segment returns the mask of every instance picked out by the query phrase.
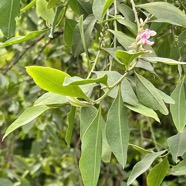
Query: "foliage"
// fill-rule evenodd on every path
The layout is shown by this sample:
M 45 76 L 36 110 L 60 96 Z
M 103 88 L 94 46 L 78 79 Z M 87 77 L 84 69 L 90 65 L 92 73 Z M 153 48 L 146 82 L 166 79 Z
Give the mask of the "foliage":
M 0 168 L 0 185 L 43 186 L 58 186 L 83 185 L 87 186 L 106 185 L 145 185 L 152 186 L 169 185 L 181 185 L 186 182 L 185 173 L 186 150 L 185 145 L 186 106 L 185 89 L 186 39 L 186 4 L 182 1 L 167 1 L 133 0 L 127 1 L 117 0 L 31 0 L 0 0 L 0 70 L 0 91 L 1 97 L 0 124 L 1 130 L 0 135 L 2 139 L 0 155 L 1 164 Z

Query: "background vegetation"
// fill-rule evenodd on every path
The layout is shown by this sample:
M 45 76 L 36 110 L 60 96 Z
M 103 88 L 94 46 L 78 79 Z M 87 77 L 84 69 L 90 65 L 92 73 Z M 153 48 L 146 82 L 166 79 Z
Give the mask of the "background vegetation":
M 130 184 L 136 186 L 155 185 L 172 186 L 177 185 L 183 186 L 186 181 L 186 154 L 186 133 L 184 129 L 186 122 L 185 79 L 184 81 L 185 67 L 181 62 L 186 62 L 186 14 L 186 2 L 180 0 L 176 1 L 172 0 L 138 0 L 134 1 L 124 0 L 111 1 L 75 0 L 1 0 L 0 5 L 0 101 L 0 140 L 4 136 L 7 129 L 27 108 L 32 107 L 35 101 L 46 92 L 35 84 L 33 80 L 27 73 L 25 67 L 34 65 L 53 68 L 64 71 L 72 76 L 76 76 L 86 79 L 88 74 L 92 77 L 92 65 L 96 65 L 93 70 L 101 72 L 100 78 L 104 75 L 103 71 L 111 70 L 123 74 L 125 65 L 119 63 L 115 54 L 115 50 L 130 50 L 129 46 L 134 42 L 139 28 L 135 21 L 135 7 L 139 17 L 143 20 L 149 18 L 144 27 L 156 31 L 157 35 L 153 37 L 154 44 L 151 49 L 151 55 L 169 59 L 162 63 L 140 62 L 136 68 L 136 73 L 146 78 L 156 87 L 168 95 L 166 103 L 168 110 L 170 109 L 169 103 L 176 101 L 177 109 L 181 107 L 173 123 L 174 107 L 171 114 L 165 115 L 155 109 L 157 114 L 148 114 L 146 109 L 136 112 L 131 100 L 123 100 L 128 105 L 127 116 L 130 123 L 130 136 L 126 164 L 124 170 L 118 162 L 116 157 L 112 154 L 111 158 L 107 157 L 101 164 L 100 176 L 97 185 L 104 186 L 125 186 L 135 164 L 143 161 Z M 60 105 L 60 98 L 55 97 L 49 109 L 30 122 L 23 118 L 26 123 L 19 121 L 23 126 L 13 132 L 0 142 L 0 186 L 76 186 L 84 185 L 79 168 L 79 162 L 81 154 L 80 125 L 80 108 L 71 107 L 71 104 Z M 102 117 L 106 121 L 114 96 L 107 96 L 102 103 Z M 103 95 L 102 87 L 89 84 L 89 90 L 94 87 L 91 98 L 96 100 Z M 74 125 L 72 137 L 69 142 L 66 136 L 69 124 L 73 121 Z M 136 95 L 137 90 L 134 84 L 134 71 L 130 71 L 128 79 Z M 144 7 L 144 3 L 161 2 L 154 8 Z M 156 184 L 153 180 L 153 176 L 157 179 L 158 172 L 163 176 Z M 11 5 L 14 7 L 11 19 L 9 14 Z M 150 153 L 152 160 L 145 159 Z M 115 82 L 118 76 L 113 75 Z M 107 6 L 103 9 L 104 1 Z M 41 102 L 48 98 L 44 97 Z M 91 175 L 92 171 L 87 173 Z

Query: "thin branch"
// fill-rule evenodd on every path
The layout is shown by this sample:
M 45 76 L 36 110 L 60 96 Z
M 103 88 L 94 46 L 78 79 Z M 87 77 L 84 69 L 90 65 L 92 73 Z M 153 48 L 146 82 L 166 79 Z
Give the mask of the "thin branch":
M 26 47 L 26 48 L 19 56 L 15 58 L 11 64 L 4 70 L 3 74 L 6 75 L 8 72 L 9 71 L 13 68 L 12 67 L 16 65 L 28 51 L 30 49 L 33 47 L 46 36 L 44 35 L 43 35 L 36 40 L 30 45 Z M 51 41 L 55 39 L 64 33 L 62 32 L 64 31 L 59 31 L 61 32 L 56 32 L 54 33 L 54 37 L 49 40 L 50 41 L 48 44 L 47 42 L 47 46 Z

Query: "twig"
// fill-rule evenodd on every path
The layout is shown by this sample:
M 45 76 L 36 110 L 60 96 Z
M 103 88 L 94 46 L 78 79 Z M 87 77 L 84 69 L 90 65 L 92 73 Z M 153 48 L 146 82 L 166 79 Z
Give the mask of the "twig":
M 15 59 L 8 67 L 8 68 L 5 69 L 3 73 L 5 75 L 6 75 L 8 71 L 12 69 L 12 67 L 16 65 L 20 60 L 28 51 L 30 49 L 33 47 L 41 40 L 46 36 L 44 35 L 43 35 L 40 37 L 31 44 L 32 45 L 27 46 L 25 50 L 16 58 Z M 50 42 L 48 44 L 48 42 L 45 44 L 46 46 L 44 46 L 44 48 L 42 48 L 43 51 L 44 49 L 52 40 L 56 39 L 58 37 L 63 34 L 63 31 L 59 31 L 54 33 L 54 37 L 48 41 Z M 41 50 L 39 53 L 42 52 Z
M 12 67 L 17 64 L 22 57 L 26 54 L 29 49 L 35 46 L 38 42 L 44 38 L 44 35 L 42 35 L 42 36 L 32 43 L 31 45 L 27 46 L 25 50 L 16 58 L 15 59 L 8 67 L 8 69 L 7 67 L 3 73 L 5 76 L 9 70 L 11 70 Z
M 33 62 L 33 64 L 36 64 L 40 56 L 43 52 L 46 47 L 55 39 L 59 37 L 59 36 L 63 34 L 63 31 L 57 31 L 56 33 L 55 31 L 53 38 L 51 38 L 48 40 L 49 41 L 45 43 L 43 47 L 39 50 L 38 54 L 35 58 Z

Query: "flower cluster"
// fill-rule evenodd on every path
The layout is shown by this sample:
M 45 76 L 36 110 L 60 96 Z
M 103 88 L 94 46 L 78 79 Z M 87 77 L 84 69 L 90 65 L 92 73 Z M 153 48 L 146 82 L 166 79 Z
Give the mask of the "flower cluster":
M 146 45 L 150 46 L 154 44 L 154 42 L 152 42 L 149 40 L 151 36 L 155 36 L 156 34 L 156 32 L 152 30 L 148 29 L 145 29 L 145 31 L 141 33 L 142 32 L 138 32 L 137 38 L 136 39 L 137 45 Z

